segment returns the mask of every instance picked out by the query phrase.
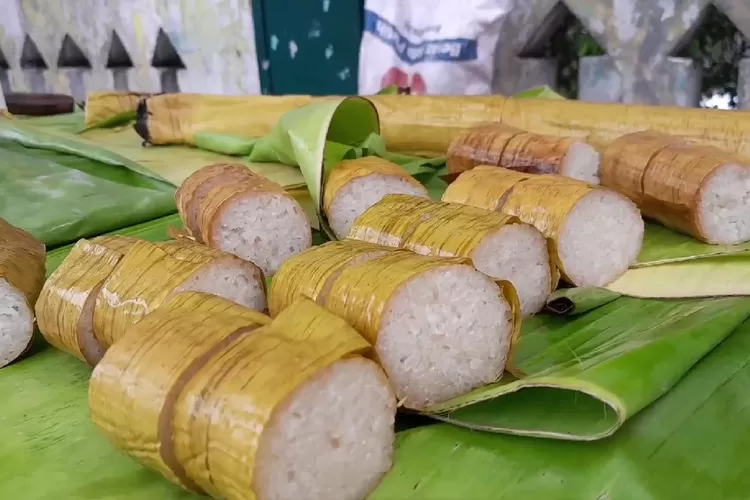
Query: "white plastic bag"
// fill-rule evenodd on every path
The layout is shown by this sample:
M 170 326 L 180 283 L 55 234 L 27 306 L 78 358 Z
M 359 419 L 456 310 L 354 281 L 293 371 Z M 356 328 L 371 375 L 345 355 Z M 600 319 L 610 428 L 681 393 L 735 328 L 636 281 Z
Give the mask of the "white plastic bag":
M 513 0 L 366 0 L 364 28 L 359 61 L 359 93 L 366 96 L 376 93 L 384 87 L 395 84 L 401 87 L 411 87 L 411 94 L 458 95 L 491 93 L 494 67 L 494 55 L 501 31 L 514 4 Z

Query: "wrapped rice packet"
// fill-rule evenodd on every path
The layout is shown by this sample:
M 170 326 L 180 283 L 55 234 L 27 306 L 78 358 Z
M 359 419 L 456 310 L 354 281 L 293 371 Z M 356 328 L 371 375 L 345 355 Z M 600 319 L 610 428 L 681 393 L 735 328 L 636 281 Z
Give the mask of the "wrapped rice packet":
M 326 243 L 285 262 L 271 285 L 269 304 L 272 315 L 281 314 L 299 296 L 309 297 L 348 322 L 375 346 L 376 355 L 394 385 L 397 396 L 405 407 L 422 410 L 496 380 L 502 376 L 520 328 L 520 308 L 515 290 L 510 283 L 498 284 L 472 267 L 468 259 L 427 257 L 406 250 L 389 248 L 351 240 Z
M 326 182 L 323 201 L 323 207 L 329 224 L 337 238 L 342 239 L 347 236 L 353 223 L 363 212 L 389 194 L 405 194 L 427 198 L 428 194 L 427 189 L 397 164 L 377 157 L 365 157 L 355 160 L 342 161 L 334 168 Z
M 467 129 L 455 137 L 449 146 L 447 166 L 450 174 L 459 174 L 480 165 L 500 166 L 521 172 L 540 174 L 557 174 L 594 184 L 599 184 L 600 155 L 594 147 L 578 139 L 545 135 L 530 132 L 502 123 L 490 123 Z
M 264 278 L 259 269 L 250 263 L 223 253 L 218 253 L 216 257 L 209 256 L 202 252 L 211 252 L 197 245 L 197 250 L 186 250 L 187 242 L 164 244 L 159 245 L 139 240 L 130 249 L 102 285 L 97 295 L 93 315 L 93 334 L 105 351 L 110 347 L 144 316 L 159 306 L 172 295 L 184 291 L 196 291 L 214 294 L 255 310 L 264 310 L 266 306 Z
M 708 243 L 721 244 L 737 244 L 750 240 L 750 161 L 710 145 L 703 145 L 655 131 L 643 131 L 622 136 L 611 143 L 605 151 L 601 170 L 602 184 L 627 196 L 637 204 L 645 216 Z
M 312 241 L 311 227 L 302 208 L 297 201 L 280 186 L 252 172 L 246 166 L 235 164 L 215 164 L 199 170 L 186 179 L 176 194 L 176 201 L 182 219 L 191 238 L 210 247 L 217 248 L 259 265 L 266 276 L 272 276 L 285 260 L 309 247 Z
M 644 224 L 637 207 L 627 198 L 613 191 L 561 176 L 520 173 L 500 167 L 480 166 L 463 173 L 447 189 L 441 199 L 446 202 L 462 203 L 515 216 L 525 222 L 533 225 L 552 241 L 556 263 L 566 281 L 577 286 L 604 286 L 622 275 L 636 261 L 643 242 Z
M 93 334 L 93 319 L 96 297 L 104 282 L 114 270 L 128 248 L 134 244 L 135 239 L 106 236 L 93 241 L 83 239 L 79 240 L 62 263 L 45 283 L 36 306 L 38 326 L 46 341 L 55 347 L 93 366 L 101 359 L 104 349 Z
M 512 283 L 518 293 L 522 313 L 527 316 L 538 312 L 545 306 L 546 297 L 557 287 L 559 274 L 551 259 L 547 243 L 543 235 L 531 225 L 523 223 L 516 217 L 465 205 L 440 202 L 406 195 L 388 195 L 370 208 L 354 222 L 349 238 L 392 247 L 403 248 L 422 255 L 446 257 L 463 257 L 471 259 L 475 268 L 494 279 Z
M 0 367 L 5 366 L 22 356 L 32 344 L 34 328 L 34 308 L 45 279 L 45 245 L 29 233 L 8 223 L 0 217 Z
M 365 498 L 391 466 L 396 401 L 385 375 L 375 363 L 362 357 L 371 346 L 347 324 L 305 298 L 298 301 L 275 320 L 214 296 L 191 292 L 176 295 L 137 324 L 105 356 L 94 372 L 89 389 L 89 403 L 94 424 L 119 448 L 187 490 L 228 499 L 331 498 L 356 499 Z
M 121 332 L 111 332 L 114 336 L 106 341 L 102 340 L 105 334 L 94 335 L 94 322 L 97 299 L 105 283 L 114 273 L 122 259 L 131 249 L 148 253 L 156 270 L 152 275 L 158 281 L 150 281 L 148 276 L 141 281 L 133 282 L 134 287 L 127 292 L 134 295 L 128 299 L 139 305 L 146 311 L 158 304 L 164 295 L 171 293 L 170 283 L 179 283 L 177 290 L 192 289 L 212 292 L 256 310 L 266 310 L 265 281 L 259 268 L 232 255 L 185 240 L 162 242 L 154 244 L 127 236 L 100 236 L 90 241 L 83 239 L 76 244 L 63 262 L 45 283 L 37 305 L 39 329 L 50 344 L 93 366 L 97 364 L 106 350 Z M 176 265 L 183 271 L 170 277 L 171 281 L 159 281 L 167 273 L 159 266 L 168 266 L 174 259 L 184 263 Z M 111 313 L 113 296 L 98 299 L 104 310 Z M 134 265 L 132 259 L 127 259 L 125 273 Z M 107 290 L 116 288 L 115 284 L 109 283 Z M 164 290 L 157 290 L 161 285 L 166 286 Z M 129 322 L 120 324 L 125 329 Z M 143 296 L 136 295 L 142 290 Z

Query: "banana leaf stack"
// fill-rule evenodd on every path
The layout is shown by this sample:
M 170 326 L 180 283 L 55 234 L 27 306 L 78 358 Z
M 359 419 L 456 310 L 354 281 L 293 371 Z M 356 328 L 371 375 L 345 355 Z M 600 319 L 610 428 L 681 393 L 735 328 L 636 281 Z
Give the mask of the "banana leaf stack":
M 646 224 L 643 248 L 635 264 L 611 288 L 561 288 L 547 299 L 547 312 L 525 320 L 513 355 L 514 375 L 429 409 L 434 423 L 399 432 L 393 468 L 371 498 L 436 498 L 609 500 L 693 498 L 745 499 L 750 488 L 750 472 L 743 459 L 750 440 L 745 423 L 750 416 L 746 387 L 750 379 L 750 244 L 709 245 L 650 222 Z M 396 162 L 429 187 L 431 197 L 439 199 L 446 186 L 439 179 L 445 160 L 413 157 L 414 152 L 444 155 L 456 129 L 499 118 L 514 126 L 546 134 L 576 136 L 598 146 L 647 122 L 658 131 L 660 124 L 680 123 L 678 132 L 745 155 L 741 112 L 720 116 L 706 111 L 634 107 L 618 116 L 611 106 L 500 98 L 417 98 L 396 96 L 357 98 L 315 100 L 308 98 L 238 98 L 163 95 L 146 100 L 155 121 L 160 101 L 197 118 L 198 122 L 182 121 L 176 143 L 205 144 L 210 151 L 175 146 L 143 148 L 134 131 L 118 126 L 132 119 L 133 100 L 107 96 L 114 111 L 97 115 L 96 100 L 88 102 L 86 117 L 110 123 L 94 128 L 79 114 L 62 119 L 0 120 L 0 216 L 32 233 L 48 246 L 47 273 L 55 271 L 77 239 L 106 233 L 131 235 L 150 241 L 165 241 L 181 223 L 174 204 L 175 188 L 199 167 L 228 159 L 223 152 L 307 200 L 309 218 L 326 230 L 321 208 L 323 185 L 332 167 L 340 161 L 374 154 Z M 0 393 L 6 401 L 0 424 L 6 467 L 0 468 L 0 483 L 7 498 L 151 499 L 194 498 L 117 451 L 94 429 L 86 397 L 90 368 L 38 341 L 27 358 L 0 370 Z M 254 104 L 260 124 L 234 123 L 231 117 Z M 416 126 L 416 117 L 433 126 Z

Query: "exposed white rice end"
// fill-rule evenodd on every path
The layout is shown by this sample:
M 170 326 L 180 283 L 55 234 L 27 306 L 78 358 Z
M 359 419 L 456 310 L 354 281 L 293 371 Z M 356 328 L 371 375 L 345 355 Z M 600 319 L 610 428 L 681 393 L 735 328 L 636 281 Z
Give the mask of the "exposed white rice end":
M 733 163 L 729 163 L 715 169 L 701 188 L 697 205 L 697 214 L 699 227 L 709 242 L 717 244 L 737 244 L 750 240 L 750 168 Z
M 407 408 L 420 409 L 445 401 L 497 380 L 502 376 L 509 350 L 512 331 L 512 316 L 510 308 L 492 279 L 469 266 L 450 265 L 428 271 L 413 278 L 399 288 L 389 301 L 389 306 L 383 314 L 376 344 L 377 354 L 396 391 L 397 397 Z
M 310 224 L 302 208 L 294 199 L 280 194 L 264 193 L 252 193 L 243 198 L 225 205 L 213 224 L 210 245 L 255 263 L 267 277 L 271 277 L 286 260 L 300 253 L 311 246 L 312 237 Z
M 368 175 L 356 178 L 339 188 L 326 214 L 330 226 L 337 238 L 342 239 L 347 237 L 354 222 L 359 216 L 372 206 L 381 201 L 383 197 L 389 194 L 401 194 L 424 197 L 428 196 L 427 189 L 401 177 L 377 173 Z
M 395 397 L 383 372 L 374 362 L 358 357 L 340 361 L 323 370 L 312 379 L 297 389 L 274 414 L 262 434 L 256 459 L 254 486 L 258 500 L 359 500 L 365 498 L 374 489 L 391 466 L 394 438 L 394 425 L 396 409 Z
M 516 289 L 520 302 L 522 314 L 528 316 L 539 312 L 544 306 L 552 287 L 549 254 L 545 237 L 532 226 L 525 224 L 510 224 L 485 237 L 472 253 L 471 258 L 476 269 L 496 280 L 506 280 L 511 282 Z
M 615 280 L 627 270 L 630 265 L 636 263 L 643 242 L 644 224 L 639 211 L 633 202 L 618 193 L 605 189 L 594 189 L 579 200 L 568 215 L 558 238 L 558 254 L 565 274 L 578 287 L 596 287 L 603 286 Z
M 4 279 L 0 277 L 0 368 L 14 361 L 24 353 L 31 343 L 34 327 L 34 317 L 33 312 L 29 307 L 23 294 Z
M 176 292 L 194 291 L 206 293 L 221 297 L 259 312 L 265 311 L 267 307 L 266 295 L 262 281 L 263 277 L 250 266 L 237 265 L 237 259 L 217 259 L 205 265 L 194 275 L 179 286 Z
M 574 141 L 561 161 L 561 168 L 560 173 L 565 176 L 583 181 L 592 184 L 600 185 L 599 171 L 600 167 L 600 153 L 595 150 L 591 145 L 580 141 Z

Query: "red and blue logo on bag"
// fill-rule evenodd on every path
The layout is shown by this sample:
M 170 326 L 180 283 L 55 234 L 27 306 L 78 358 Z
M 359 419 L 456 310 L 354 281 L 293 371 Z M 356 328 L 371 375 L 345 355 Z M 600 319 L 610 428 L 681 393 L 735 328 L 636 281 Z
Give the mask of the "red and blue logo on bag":
M 364 31 L 371 34 L 393 49 L 396 54 L 402 61 L 411 65 L 423 62 L 463 62 L 477 59 L 477 48 L 478 44 L 477 39 L 457 38 L 426 40 L 421 42 L 413 42 L 408 39 L 391 23 L 372 11 L 365 9 Z

